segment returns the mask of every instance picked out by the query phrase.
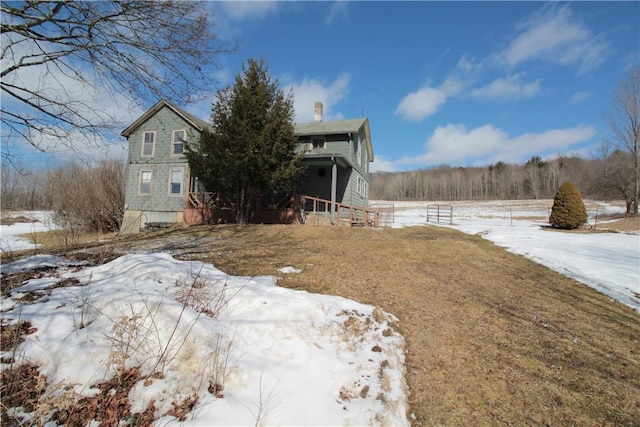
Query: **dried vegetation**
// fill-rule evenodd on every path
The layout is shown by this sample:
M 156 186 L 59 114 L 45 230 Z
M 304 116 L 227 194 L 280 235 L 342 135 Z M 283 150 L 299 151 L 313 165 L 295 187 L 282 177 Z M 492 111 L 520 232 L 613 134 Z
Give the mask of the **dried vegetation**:
M 196 259 L 210 262 L 233 275 L 278 274 L 281 286 L 346 297 L 377 306 L 399 317 L 399 327 L 407 342 L 406 367 L 412 425 L 602 425 L 635 426 L 640 418 L 640 314 L 587 287 L 520 256 L 512 254 L 481 238 L 438 227 L 417 227 L 381 230 L 302 226 L 230 226 L 194 227 L 150 233 L 118 241 L 109 253 L 145 250 L 162 250 L 182 259 Z M 289 265 L 303 270 L 301 274 L 280 274 L 277 269 Z

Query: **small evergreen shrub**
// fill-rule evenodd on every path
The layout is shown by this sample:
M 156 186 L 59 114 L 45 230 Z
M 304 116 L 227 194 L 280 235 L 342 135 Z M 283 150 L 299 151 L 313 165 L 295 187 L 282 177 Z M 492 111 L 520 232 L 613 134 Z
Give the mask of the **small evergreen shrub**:
M 567 181 L 559 188 L 555 195 L 551 214 L 548 222 L 555 228 L 566 229 L 574 229 L 579 227 L 583 224 L 587 222 L 587 212 L 580 193 L 577 187 L 572 182 Z

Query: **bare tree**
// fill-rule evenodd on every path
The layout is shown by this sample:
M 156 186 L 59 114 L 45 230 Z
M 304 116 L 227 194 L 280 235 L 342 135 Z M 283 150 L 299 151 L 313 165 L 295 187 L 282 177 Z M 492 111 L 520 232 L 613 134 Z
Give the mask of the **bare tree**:
M 19 171 L 15 168 L 9 166 L 5 161 L 0 166 L 0 209 L 5 210 L 19 209 L 30 210 L 45 210 L 51 208 L 51 203 L 50 196 L 45 188 L 48 171 L 43 168 L 32 168 L 28 170 Z
M 626 195 L 622 194 L 627 202 L 627 214 L 638 215 L 638 198 L 640 194 L 640 76 L 640 68 L 633 68 L 620 83 L 612 98 L 611 111 L 607 113 L 605 117 L 612 136 L 613 145 L 619 150 L 629 154 L 630 172 L 627 180 L 631 184 Z M 625 158 L 618 153 L 615 158 L 617 163 Z M 620 170 L 628 169 L 622 165 Z
M 73 148 L 74 144 L 101 141 L 100 133 L 114 129 L 117 109 L 109 109 L 102 98 L 106 96 L 141 105 L 165 97 L 180 103 L 186 103 L 203 94 L 211 81 L 204 68 L 220 54 L 228 51 L 218 41 L 206 11 L 207 3 L 168 0 L 162 1 L 1 1 L 1 54 L 2 128 L 3 159 L 9 159 L 7 148 L 10 142 L 20 143 L 25 141 L 42 151 L 52 147 L 52 142 Z
M 432 169 L 404 172 L 376 172 L 371 175 L 370 188 L 371 199 L 390 200 L 468 200 L 541 198 L 552 198 L 562 181 L 570 180 L 579 188 L 582 194 L 588 197 L 601 197 L 613 194 L 631 194 L 629 176 L 622 164 L 630 158 L 629 153 L 618 151 L 613 155 L 606 154 L 607 163 L 600 159 L 584 159 L 577 157 L 563 157 L 543 161 L 541 157 L 535 155 L 522 165 L 508 164 L 501 161 L 486 167 L 458 167 L 442 166 Z M 606 185 L 602 178 L 606 175 Z

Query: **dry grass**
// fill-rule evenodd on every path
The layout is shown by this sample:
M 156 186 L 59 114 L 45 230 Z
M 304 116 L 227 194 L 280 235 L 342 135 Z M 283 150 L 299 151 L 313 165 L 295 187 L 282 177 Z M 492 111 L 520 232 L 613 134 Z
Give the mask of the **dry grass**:
M 612 216 L 601 218 L 606 222 L 599 222 L 596 227 L 596 228 L 600 230 L 604 230 L 627 233 L 640 233 L 640 215 L 634 216 L 616 215 L 618 216 Z
M 406 376 L 410 391 L 410 418 L 413 425 L 597 425 L 638 426 L 640 418 L 640 314 L 589 288 L 522 257 L 510 253 L 481 238 L 438 227 L 418 227 L 382 230 L 303 226 L 203 226 L 144 234 L 117 243 L 118 251 L 163 250 L 183 259 L 198 259 L 210 262 L 232 275 L 280 275 L 280 286 L 346 297 L 377 306 L 398 316 L 400 329 L 407 341 Z M 301 274 L 279 274 L 276 269 L 289 265 L 303 269 Z
M 19 215 L 13 216 L 11 214 L 7 214 L 3 213 L 0 217 L 0 225 L 13 225 L 17 223 L 34 223 L 39 221 L 39 220 L 27 217 L 23 215 Z

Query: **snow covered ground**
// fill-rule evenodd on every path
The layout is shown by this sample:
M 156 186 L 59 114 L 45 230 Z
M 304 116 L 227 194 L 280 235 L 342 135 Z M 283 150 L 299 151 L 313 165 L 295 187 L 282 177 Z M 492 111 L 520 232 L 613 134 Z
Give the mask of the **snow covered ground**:
M 370 306 L 342 298 L 278 288 L 274 277 L 231 277 L 211 265 L 177 260 L 166 254 L 128 254 L 102 266 L 91 267 L 48 255 L 37 255 L 0 266 L 3 274 L 52 266 L 59 270 L 45 272 L 15 290 L 1 302 L 2 318 L 10 321 L 27 320 L 37 329 L 20 347 L 15 357 L 37 364 L 51 385 L 62 381 L 73 386 L 71 392 L 87 396 L 97 393 L 95 386 L 126 367 L 141 366 L 142 374 L 162 373 L 137 384 L 128 395 L 134 412 L 144 411 L 152 401 L 160 418 L 158 425 L 178 424 L 177 418 L 168 414 L 174 404 L 195 396 L 197 403 L 181 425 L 410 425 L 406 418 L 407 398 L 404 376 L 404 340 L 393 328 L 394 317 Z M 440 204 L 453 206 L 453 225 L 441 224 L 485 238 L 587 284 L 640 311 L 640 257 L 640 234 L 566 233 L 544 229 L 552 201 L 519 201 L 515 202 L 460 202 Z M 1 226 L 2 251 L 28 248 L 34 245 L 16 235 L 49 229 L 44 222 Z M 426 202 L 396 202 L 393 227 L 426 225 Z M 587 206 L 592 214 L 621 212 L 622 206 L 593 202 Z M 281 268 L 281 274 L 298 274 L 299 266 Z M 36 414 L 19 414 L 26 420 Z M 44 212 L 36 215 L 46 222 Z
M 104 265 L 92 267 L 48 255 L 36 255 L 0 266 L 3 274 L 40 269 L 43 276 L 31 279 L 1 300 L 2 321 L 28 321 L 36 329 L 13 355 L 2 352 L 2 360 L 26 360 L 38 366 L 48 382 L 50 393 L 90 396 L 100 392 L 96 386 L 131 367 L 140 367 L 143 377 L 128 393 L 132 413 L 142 413 L 152 403 L 160 425 L 213 426 L 250 425 L 317 426 L 358 425 L 410 425 L 405 415 L 408 408 L 404 371 L 404 339 L 393 328 L 395 317 L 373 307 L 342 298 L 279 288 L 274 277 L 233 277 L 203 262 L 178 261 L 166 253 L 128 254 Z M 22 243 L 10 233 L 34 230 L 32 223 L 27 227 L 16 225 L 2 228 L 2 240 L 15 249 Z M 183 422 L 170 414 L 175 405 L 198 400 Z M 25 414 L 14 408 L 11 412 L 27 423 L 42 414 Z M 291 266 L 280 271 L 284 274 L 295 274 L 301 271 Z M 70 390 L 51 386 L 62 383 L 71 385 Z M 42 270 L 47 267 L 57 267 L 57 271 Z
M 38 246 L 31 241 L 27 236 L 33 236 L 37 233 L 51 230 L 53 227 L 49 219 L 49 212 L 45 211 L 31 211 L 25 212 L 17 211 L 10 214 L 11 217 L 18 217 L 23 216 L 32 221 L 28 222 L 22 222 L 11 225 L 0 225 L 0 251 L 4 252 L 11 251 L 15 251 L 25 249 L 31 249 Z
M 427 224 L 427 205 L 441 205 L 441 212 L 447 212 L 446 206 L 453 207 L 453 223 L 451 226 L 448 219 L 438 225 L 454 228 L 469 234 L 478 234 L 514 253 L 520 254 L 596 289 L 601 292 L 640 311 L 640 234 L 606 233 L 581 233 L 556 231 L 546 228 L 553 200 L 527 200 L 519 201 L 414 202 L 394 202 L 395 214 L 393 228 Z M 597 227 L 596 215 L 624 213 L 624 205 L 586 201 L 590 225 Z

